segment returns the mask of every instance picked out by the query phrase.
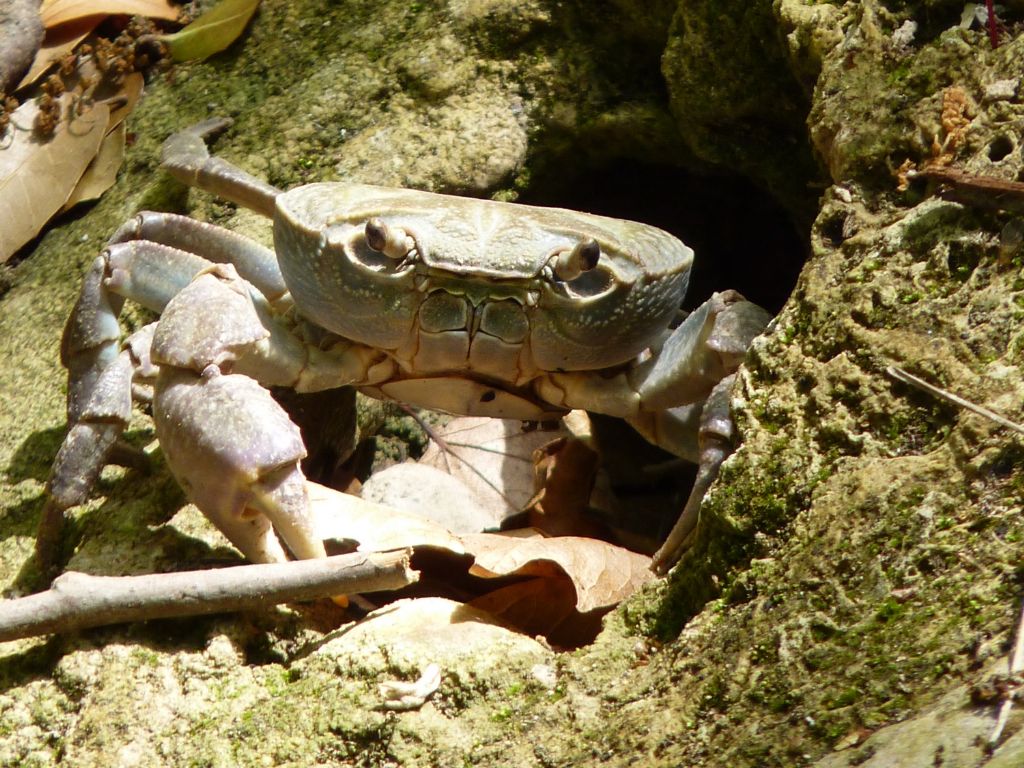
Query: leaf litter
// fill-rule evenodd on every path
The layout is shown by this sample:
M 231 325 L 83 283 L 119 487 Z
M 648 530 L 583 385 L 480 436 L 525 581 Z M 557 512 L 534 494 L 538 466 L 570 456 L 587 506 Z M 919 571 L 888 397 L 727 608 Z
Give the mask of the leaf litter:
M 137 46 L 164 43 L 175 61 L 205 58 L 227 47 L 242 33 L 258 6 L 258 0 L 224 0 L 175 34 L 158 34 L 147 19 L 169 22 L 177 21 L 182 9 L 167 0 L 44 0 L 32 18 L 46 31 L 44 39 L 31 41 L 25 63 L 31 62 L 17 86 L 22 104 L 6 106 L 0 126 L 0 198 L 6 203 L 0 211 L 0 264 L 4 262 L 39 233 L 55 214 L 102 195 L 115 181 L 124 157 L 127 130 L 122 123 L 141 95 L 143 79 L 138 71 L 153 61 L 150 54 L 140 52 Z M 116 40 L 93 34 L 105 18 L 121 19 L 112 25 Z M 0 28 L 0 47 L 10 48 L 5 39 Z M 19 64 L 12 76 L 16 78 L 25 67 Z M 100 93 L 110 102 L 101 103 Z
M 537 518 L 559 536 L 531 527 L 495 532 L 453 533 L 435 520 L 432 512 L 370 502 L 308 482 L 318 527 L 332 552 L 338 547 L 370 552 L 410 547 L 414 550 L 413 565 L 424 572 L 420 582 L 406 594 L 449 597 L 486 611 L 508 626 L 531 635 L 542 635 L 559 647 L 575 647 L 591 642 L 599 630 L 601 616 L 653 578 L 649 557 L 590 536 L 596 527 L 586 522 L 586 501 L 596 473 L 596 453 L 565 428 L 558 432 L 524 432 L 518 422 L 458 417 L 437 432 L 444 445 L 423 455 L 432 467 L 446 466 L 458 475 L 488 487 L 503 506 L 515 495 L 520 513 L 532 506 L 540 510 L 517 518 L 520 524 Z M 468 489 L 452 503 L 469 503 L 473 494 Z
M 166 45 L 171 56 L 176 61 L 202 60 L 225 49 L 240 36 L 255 13 L 259 0 L 222 0 L 221 2 L 176 33 L 159 35 L 154 38 Z

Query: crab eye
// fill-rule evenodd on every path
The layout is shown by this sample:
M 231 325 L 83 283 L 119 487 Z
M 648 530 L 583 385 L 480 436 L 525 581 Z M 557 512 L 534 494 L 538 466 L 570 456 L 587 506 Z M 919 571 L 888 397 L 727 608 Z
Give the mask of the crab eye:
M 568 282 L 577 279 L 582 273 L 591 271 L 597 266 L 600 256 L 600 246 L 594 238 L 588 237 L 583 239 L 572 249 L 558 253 L 554 259 L 553 272 L 558 279 Z
M 399 227 L 390 227 L 379 218 L 375 217 L 367 221 L 364 232 L 366 244 L 371 250 L 382 254 L 392 259 L 401 259 L 407 256 L 414 247 L 414 243 L 405 230 Z

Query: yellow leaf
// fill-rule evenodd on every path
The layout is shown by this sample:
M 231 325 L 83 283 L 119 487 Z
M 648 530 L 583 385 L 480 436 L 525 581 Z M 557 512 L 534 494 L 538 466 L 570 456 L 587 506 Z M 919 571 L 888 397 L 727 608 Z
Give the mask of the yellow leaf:
M 44 27 L 48 29 L 68 22 L 87 17 L 112 15 L 116 14 L 133 15 L 176 21 L 180 14 L 180 8 L 171 4 L 168 0 L 44 0 L 40 9 L 40 14 Z
M 166 44 L 173 60 L 180 61 L 204 59 L 226 48 L 240 36 L 254 13 L 260 0 L 223 0 L 219 4 L 176 33 L 155 36 L 156 38 Z
M 74 189 L 86 168 L 96 155 L 106 133 L 110 110 L 106 104 L 98 103 L 70 123 L 62 119 L 51 139 L 42 141 L 34 135 L 32 128 L 38 109 L 35 101 L 28 101 L 14 112 L 4 142 L 0 144 L 0 199 L 5 203 L 0 208 L 0 263 L 4 262 L 18 249 L 38 233 L 45 224 L 63 205 Z M 65 95 L 61 108 L 61 115 L 67 115 L 71 95 Z

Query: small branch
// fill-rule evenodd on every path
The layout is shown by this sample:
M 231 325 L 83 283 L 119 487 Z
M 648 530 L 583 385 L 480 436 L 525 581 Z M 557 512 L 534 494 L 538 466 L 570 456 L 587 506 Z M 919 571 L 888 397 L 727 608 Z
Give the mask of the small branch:
M 20 598 L 0 601 L 0 641 L 51 633 L 66 632 L 110 624 L 244 610 L 276 603 L 307 600 L 341 594 L 399 589 L 418 580 L 420 574 L 409 569 L 410 549 L 397 552 L 366 554 L 360 553 L 282 563 L 234 566 L 220 569 L 122 577 L 93 576 L 77 572 L 66 572 L 57 578 L 48 591 Z
M 896 366 L 890 366 L 886 368 L 886 373 L 897 380 L 922 390 L 934 396 L 983 416 L 1001 425 L 1024 435 L 1024 425 L 1012 421 L 992 411 L 929 383 Z
M 927 168 L 907 174 L 909 178 L 923 177 L 940 185 L 939 193 L 941 197 L 966 205 L 980 208 L 1011 211 L 1024 214 L 1024 183 L 988 176 L 969 173 L 958 169 L 943 167 L 941 168 Z
M 896 366 L 890 366 L 885 369 L 888 375 L 902 382 L 920 389 L 934 396 L 988 418 L 1000 425 L 1024 435 L 1024 426 L 1009 420 L 992 411 L 929 383 Z M 1012 678 L 1024 670 L 1024 609 L 1023 607 L 1017 630 L 1015 646 L 1009 662 L 1009 674 Z M 995 750 L 1009 717 L 1013 704 L 1013 696 L 1008 696 L 1001 704 L 996 723 L 988 741 L 988 749 Z

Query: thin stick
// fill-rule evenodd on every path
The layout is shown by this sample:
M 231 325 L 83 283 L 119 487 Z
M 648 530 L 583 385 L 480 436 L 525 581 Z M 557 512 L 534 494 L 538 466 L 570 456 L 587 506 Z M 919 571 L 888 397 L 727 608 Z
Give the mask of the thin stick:
M 896 366 L 888 366 L 885 373 L 898 380 L 918 388 L 928 393 L 978 414 L 1019 433 L 1024 434 L 1024 426 L 1009 420 L 992 411 L 929 383 Z M 1015 647 L 1009 662 L 1009 673 L 1012 677 L 1024 670 L 1024 606 L 1017 630 Z M 988 747 L 991 751 L 997 746 L 1013 706 L 1013 697 L 1007 697 L 1001 704 L 996 723 L 988 741 Z
M 897 380 L 918 388 L 934 396 L 952 403 L 985 417 L 1001 425 L 1024 435 L 1024 425 L 1012 421 L 990 410 L 958 396 L 948 391 L 935 386 L 919 378 L 896 366 L 890 366 L 886 368 L 886 373 Z
M 408 568 L 411 549 L 397 552 L 366 554 L 359 553 L 273 564 L 244 565 L 219 569 L 124 577 L 93 576 L 77 572 L 66 572 L 55 580 L 48 591 L 20 598 L 0 601 L 0 641 L 132 621 L 236 611 L 284 602 L 308 600 L 343 593 L 368 592 L 399 589 L 418 580 L 419 573 Z
M 922 176 L 940 185 L 939 193 L 941 197 L 966 205 L 990 209 L 1024 212 L 1024 182 L 1013 181 L 997 177 L 970 173 L 956 168 L 945 167 L 941 168 L 927 168 L 914 172 L 911 176 Z

